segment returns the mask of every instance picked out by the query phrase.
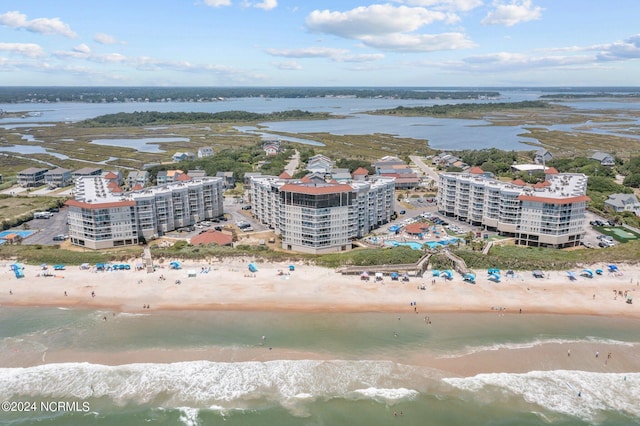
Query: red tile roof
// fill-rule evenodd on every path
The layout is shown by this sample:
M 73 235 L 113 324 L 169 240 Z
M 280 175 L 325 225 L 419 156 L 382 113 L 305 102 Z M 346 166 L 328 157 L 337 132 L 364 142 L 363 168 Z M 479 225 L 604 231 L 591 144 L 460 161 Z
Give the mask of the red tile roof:
M 483 174 L 484 172 L 480 167 L 476 166 L 475 166 L 470 169 L 469 168 L 469 173 L 472 174 Z
M 429 229 L 429 225 L 425 223 L 411 223 L 405 227 L 405 231 L 410 234 L 420 234 Z
M 339 193 L 350 192 L 354 189 L 350 185 L 344 184 L 315 185 L 314 185 L 286 184 L 280 188 L 280 191 L 291 192 L 297 193 L 315 195 L 324 194 Z
M 290 179 L 293 177 L 285 171 L 283 171 L 278 177 L 281 179 Z
M 208 230 L 194 237 L 190 241 L 192 245 L 203 245 L 216 244 L 222 246 L 231 245 L 233 241 L 233 236 L 218 231 L 212 230 Z
M 190 181 L 191 179 L 191 177 L 187 174 L 179 174 L 175 179 L 175 181 Z
M 138 191 L 144 189 L 144 187 L 140 184 L 136 184 L 130 189 L 133 191 Z
M 534 185 L 534 188 L 543 188 L 551 185 L 551 182 L 547 181 L 542 181 L 544 182 L 539 182 Z
M 353 175 L 367 175 L 369 174 L 368 170 L 362 167 L 358 167 L 352 174 Z
M 550 167 L 545 170 L 545 174 L 559 174 L 558 170 L 557 169 L 553 167 Z
M 122 188 L 116 185 L 115 187 L 111 187 L 110 189 L 112 193 L 120 193 L 124 192 Z
M 108 172 L 104 177 L 106 179 L 110 180 L 114 179 L 118 179 L 118 176 L 112 172 Z
M 301 178 L 300 182 L 305 183 L 311 183 L 312 181 L 312 179 L 307 176 L 303 176 L 305 177 Z
M 528 185 L 521 179 L 517 179 L 511 182 L 514 185 L 520 186 L 524 186 Z

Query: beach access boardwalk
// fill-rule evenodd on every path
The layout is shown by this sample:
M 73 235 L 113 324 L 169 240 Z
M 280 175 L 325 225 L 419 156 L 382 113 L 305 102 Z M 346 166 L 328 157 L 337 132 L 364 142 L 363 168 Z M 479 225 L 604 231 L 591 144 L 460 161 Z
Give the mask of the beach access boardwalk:
M 353 274 L 361 274 L 365 272 L 370 272 L 389 273 L 396 272 L 401 273 L 401 272 L 417 276 L 421 276 L 428 266 L 429 259 L 433 253 L 428 252 L 415 263 L 411 264 L 381 265 L 359 266 L 343 266 L 336 269 L 336 272 L 346 275 Z
M 460 258 L 459 256 L 455 255 L 448 250 L 444 249 L 443 252 L 447 258 L 453 262 L 454 266 L 454 270 L 464 276 L 467 274 L 473 274 L 475 275 L 474 271 L 468 268 L 464 259 Z

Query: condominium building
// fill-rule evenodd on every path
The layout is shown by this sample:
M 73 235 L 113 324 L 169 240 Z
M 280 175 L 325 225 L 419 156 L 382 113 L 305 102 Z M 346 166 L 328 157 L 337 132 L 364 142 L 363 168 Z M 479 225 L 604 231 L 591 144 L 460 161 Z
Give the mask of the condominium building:
M 589 199 L 586 195 L 587 176 L 580 174 L 560 174 L 554 169 L 547 170 L 546 181 L 530 186 L 521 180 L 510 182 L 502 182 L 486 175 L 481 169 L 474 167 L 469 172 L 453 173 L 440 173 L 439 178 L 438 208 L 441 213 L 475 225 L 482 225 L 503 235 L 514 237 L 517 244 L 558 248 L 578 246 L 585 232 L 585 213 Z
M 62 168 L 55 168 L 57 169 L 50 170 L 45 173 L 44 176 L 45 183 L 52 188 L 59 188 L 64 187 L 69 185 L 73 182 L 71 170 L 66 169 Z
M 282 247 L 287 250 L 318 254 L 350 250 L 354 239 L 362 237 L 374 229 L 388 222 L 393 211 L 394 191 L 394 180 L 390 178 L 374 178 L 370 180 L 346 183 L 306 182 L 302 180 L 281 179 L 277 177 L 262 176 L 251 178 L 252 212 L 257 219 L 272 228 L 282 237 Z
M 98 249 L 137 244 L 143 240 L 151 239 L 178 228 L 195 224 L 200 221 L 217 217 L 223 214 L 222 180 L 214 177 L 187 180 L 166 185 L 146 188 L 126 193 L 118 192 L 111 192 L 107 180 L 101 177 L 82 177 L 77 179 L 75 191 L 76 199 L 67 201 L 70 240 L 73 244 L 94 249 Z
M 22 187 L 37 187 L 43 185 L 45 182 L 45 175 L 49 169 L 41 168 L 30 167 L 19 172 L 17 176 L 17 180 L 18 184 Z

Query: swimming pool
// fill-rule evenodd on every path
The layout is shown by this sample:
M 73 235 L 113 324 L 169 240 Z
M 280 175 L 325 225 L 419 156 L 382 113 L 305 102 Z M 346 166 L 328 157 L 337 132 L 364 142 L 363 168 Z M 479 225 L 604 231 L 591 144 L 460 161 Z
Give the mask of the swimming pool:
M 458 238 L 452 238 L 447 240 L 424 242 L 426 243 L 410 242 L 400 242 L 393 240 L 389 240 L 385 241 L 385 244 L 393 247 L 400 246 L 408 246 L 414 250 L 418 250 L 422 249 L 425 244 L 432 249 L 436 247 L 444 246 L 450 244 L 455 244 L 458 240 Z
M 36 232 L 35 230 L 6 230 L 0 232 L 0 239 L 4 239 L 7 236 L 13 234 L 19 235 L 23 240 Z

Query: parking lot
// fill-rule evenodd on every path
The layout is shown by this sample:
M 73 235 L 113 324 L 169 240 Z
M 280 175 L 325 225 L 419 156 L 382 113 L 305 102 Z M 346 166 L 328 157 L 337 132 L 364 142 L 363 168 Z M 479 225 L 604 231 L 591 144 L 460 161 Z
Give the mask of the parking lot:
M 23 244 L 28 244 L 53 245 L 60 244 L 60 241 L 54 241 L 53 238 L 58 235 L 68 235 L 68 230 L 66 208 L 61 208 L 59 212 L 53 213 L 49 219 L 34 219 L 26 223 L 29 229 L 37 232 L 33 234 L 23 241 Z

